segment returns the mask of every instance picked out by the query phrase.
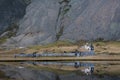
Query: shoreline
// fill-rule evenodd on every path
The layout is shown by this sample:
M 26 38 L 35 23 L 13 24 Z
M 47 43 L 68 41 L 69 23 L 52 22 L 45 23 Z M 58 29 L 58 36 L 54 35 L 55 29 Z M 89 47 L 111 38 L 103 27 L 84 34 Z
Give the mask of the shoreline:
M 29 61 L 120 61 L 120 56 L 110 56 L 112 55 L 108 56 L 103 56 L 105 55 L 101 56 L 91 56 L 77 57 L 38 57 L 34 58 L 30 57 L 20 57 L 16 58 L 12 57 L 2 57 L 0 58 L 0 62 L 16 62 Z

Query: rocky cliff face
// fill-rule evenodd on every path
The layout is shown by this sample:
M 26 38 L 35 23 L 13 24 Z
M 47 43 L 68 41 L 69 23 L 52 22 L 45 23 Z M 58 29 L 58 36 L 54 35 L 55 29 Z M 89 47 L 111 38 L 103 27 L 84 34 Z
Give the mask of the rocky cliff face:
M 1 34 L 5 31 L 6 31 L 7 28 L 10 27 L 11 24 L 16 23 L 25 15 L 25 11 L 27 4 L 25 1 L 26 0 L 0 0 L 0 34 Z
M 31 0 L 31 3 L 27 6 L 26 11 L 26 13 L 19 23 L 19 28 L 15 38 L 14 36 L 7 42 L 12 44 L 16 44 L 19 46 L 35 45 L 40 44 L 44 44 L 56 41 L 57 40 L 70 40 L 74 41 L 83 40 L 94 40 L 98 39 L 111 40 L 118 40 L 120 39 L 119 34 L 120 36 L 120 0 Z M 13 0 L 8 0 L 11 1 L 15 1 Z M 19 6 L 18 9 L 20 8 L 22 10 Z

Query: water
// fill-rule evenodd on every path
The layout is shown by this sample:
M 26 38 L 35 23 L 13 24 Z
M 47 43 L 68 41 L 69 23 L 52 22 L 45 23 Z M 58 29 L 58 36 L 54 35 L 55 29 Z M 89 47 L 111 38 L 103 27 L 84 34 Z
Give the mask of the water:
M 120 63 L 119 61 L 28 61 L 24 62 L 20 62 L 22 63 L 26 63 L 40 65 L 38 64 L 47 65 L 56 65 L 60 66 L 59 65 L 67 66 L 71 66 L 80 65 L 78 66 L 83 67 L 94 66 L 95 64 L 106 65 L 114 65 L 112 64 L 117 65 L 119 65 Z
M 21 80 L 21 78 L 25 80 L 30 80 L 32 77 L 33 79 L 32 80 L 42 80 L 38 78 L 36 79 L 33 78 L 33 77 L 37 76 L 41 76 L 40 78 L 44 76 L 42 75 L 46 75 L 46 77 L 50 76 L 51 74 L 53 77 L 53 74 L 57 75 L 57 79 L 52 79 L 54 78 L 47 79 L 50 80 L 120 80 L 120 61 L 43 61 L 35 62 L 37 61 L 33 61 L 25 62 L 1 62 L 0 65 L 0 71 L 4 71 L 9 76 L 10 80 L 11 78 L 15 78 L 15 80 L 17 80 L 20 74 Z M 19 73 L 19 75 L 15 75 L 15 74 Z M 43 72 L 46 71 L 48 72 Z M 44 80 L 46 79 L 41 79 Z M 14 77 L 13 75 L 14 73 Z M 27 77 L 26 75 L 27 73 Z M 1 76 L 0 78 L 1 80 Z
M 80 71 L 87 75 L 98 74 L 99 76 L 99 74 L 103 75 L 101 74 L 105 75 L 103 74 L 112 75 L 120 75 L 120 62 L 118 61 L 54 61 L 50 62 L 52 61 L 46 61 L 48 62 L 44 61 L 42 62 L 24 62 L 25 64 L 29 64 L 38 66 L 47 67 L 54 69 L 62 70 L 73 71 Z M 87 70 L 90 72 L 86 73 L 86 71 Z M 91 74 L 88 74 L 89 73 Z
M 42 62 L 26 62 L 28 63 L 38 65 L 51 65 L 62 66 L 60 65 L 65 66 L 69 66 L 77 68 L 80 67 L 94 67 L 94 63 L 85 62 L 73 61 L 60 61 L 62 62 L 58 61 L 54 62 L 56 61 L 50 62 L 51 61 L 44 62 L 46 61 Z M 77 66 L 79 67 L 76 67 Z

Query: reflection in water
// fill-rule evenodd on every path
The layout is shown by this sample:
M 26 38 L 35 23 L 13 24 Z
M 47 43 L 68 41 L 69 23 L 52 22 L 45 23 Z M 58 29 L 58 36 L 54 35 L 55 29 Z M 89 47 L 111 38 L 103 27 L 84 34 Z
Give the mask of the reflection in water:
M 82 62 L 76 61 L 74 62 L 28 62 L 28 63 L 36 65 L 40 64 L 45 65 L 56 65 L 61 66 L 59 65 L 66 66 L 73 66 L 75 68 L 84 67 L 84 69 L 80 70 L 83 72 L 88 75 L 93 73 L 94 71 L 94 63 Z
M 104 61 L 93 61 L 95 62 L 87 61 L 71 61 L 53 62 L 55 61 L 51 62 L 50 61 L 48 62 L 8 62 L 0 62 L 0 71 L 4 72 L 10 79 L 8 80 L 13 80 L 14 77 L 14 80 L 45 80 L 120 80 L 120 61 L 108 61 L 110 62 Z M 83 74 L 84 72 L 85 74 L 85 75 Z M 1 76 L 0 78 L 1 80 Z M 2 80 L 4 80 L 3 78 Z M 49 79 L 48 78 L 49 76 Z
M 88 75 L 90 74 L 91 75 L 94 71 L 94 67 L 88 67 L 90 68 L 86 68 L 81 71 Z
M 94 67 L 94 63 L 89 63 L 85 62 L 87 63 L 83 62 L 76 61 L 74 62 L 26 62 L 29 63 L 35 64 L 38 65 L 36 64 L 49 65 L 57 65 L 70 66 L 74 66 L 75 68 L 82 67 Z

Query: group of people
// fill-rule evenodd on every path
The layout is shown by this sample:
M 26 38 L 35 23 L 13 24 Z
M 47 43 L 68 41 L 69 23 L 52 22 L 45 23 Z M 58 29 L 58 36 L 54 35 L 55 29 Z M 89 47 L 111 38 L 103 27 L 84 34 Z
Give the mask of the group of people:
M 86 43 L 84 47 L 86 49 L 90 51 L 93 51 L 94 49 L 94 47 L 91 42 L 90 44 L 88 43 Z
M 86 43 L 86 45 L 82 46 L 82 48 L 87 49 L 85 51 L 82 51 L 80 52 L 80 51 L 76 50 L 74 52 L 76 57 L 77 56 L 78 58 L 79 56 L 90 56 L 90 55 L 94 55 L 94 46 L 91 44 Z M 87 51 L 86 51 L 87 50 Z

